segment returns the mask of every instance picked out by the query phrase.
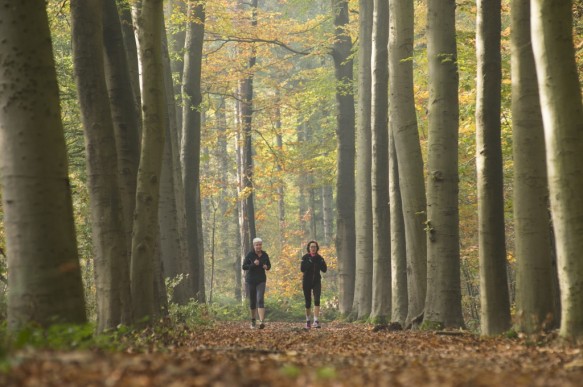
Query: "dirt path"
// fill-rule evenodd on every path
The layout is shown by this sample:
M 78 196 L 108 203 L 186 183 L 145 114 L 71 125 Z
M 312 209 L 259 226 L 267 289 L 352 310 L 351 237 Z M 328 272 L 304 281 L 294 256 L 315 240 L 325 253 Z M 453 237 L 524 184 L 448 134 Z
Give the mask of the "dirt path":
M 64 352 L 48 351 L 21 351 L 12 358 L 13 367 L 8 373 L 0 374 L 0 386 L 208 386 L 321 386 L 529 386 L 583 386 L 583 352 L 580 348 L 570 347 L 526 345 L 524 341 L 501 339 L 483 339 L 469 334 L 451 335 L 405 331 L 393 332 L 374 332 L 369 325 L 330 323 L 321 329 L 303 330 L 300 324 L 269 323 L 265 330 L 250 330 L 246 322 L 218 324 L 184 334 L 180 339 L 173 338 L 151 351 L 127 351 L 123 352 L 85 351 Z

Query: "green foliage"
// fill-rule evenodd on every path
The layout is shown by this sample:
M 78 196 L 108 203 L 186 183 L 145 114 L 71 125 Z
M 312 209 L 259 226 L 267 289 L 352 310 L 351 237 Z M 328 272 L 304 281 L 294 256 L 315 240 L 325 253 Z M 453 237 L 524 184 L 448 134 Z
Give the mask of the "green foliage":
M 442 322 L 435 321 L 423 320 L 422 325 L 421 323 L 420 329 L 426 331 L 434 331 L 441 330 L 445 327 L 444 326 Z

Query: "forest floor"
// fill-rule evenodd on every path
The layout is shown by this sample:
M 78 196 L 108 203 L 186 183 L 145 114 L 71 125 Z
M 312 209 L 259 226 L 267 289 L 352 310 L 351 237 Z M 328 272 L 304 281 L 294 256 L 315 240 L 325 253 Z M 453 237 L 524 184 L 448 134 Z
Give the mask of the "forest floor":
M 562 344 L 546 336 L 543 343 L 527 339 L 485 338 L 463 332 L 375 331 L 372 326 L 364 324 L 324 323 L 321 329 L 304 330 L 300 323 L 271 322 L 262 330 L 251 330 L 247 322 L 219 323 L 183 331 L 177 336 L 154 333 L 155 338 L 148 347 L 127 347 L 123 351 L 93 350 L 58 351 L 54 350 L 24 349 L 9 355 L 9 368 L 0 374 L 0 386 L 276 386 L 579 386 L 583 386 L 583 347 Z

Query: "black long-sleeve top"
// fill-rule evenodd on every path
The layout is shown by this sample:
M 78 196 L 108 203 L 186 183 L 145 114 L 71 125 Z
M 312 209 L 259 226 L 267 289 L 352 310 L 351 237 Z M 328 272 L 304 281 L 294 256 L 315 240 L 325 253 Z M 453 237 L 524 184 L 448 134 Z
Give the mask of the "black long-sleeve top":
M 327 265 L 323 257 L 316 253 L 316 255 L 312 257 L 309 253 L 302 256 L 301 266 L 301 270 L 303 274 L 303 286 L 313 286 L 321 281 L 321 276 L 320 272 L 326 273 L 327 269 Z
M 245 279 L 247 283 L 258 284 L 266 281 L 266 269 L 263 268 L 263 264 L 267 266 L 267 270 L 270 270 L 271 266 L 268 254 L 263 250 L 260 258 L 254 251 L 250 251 L 247 255 L 243 261 L 242 268 L 246 273 Z M 254 260 L 259 259 L 259 265 L 255 265 Z

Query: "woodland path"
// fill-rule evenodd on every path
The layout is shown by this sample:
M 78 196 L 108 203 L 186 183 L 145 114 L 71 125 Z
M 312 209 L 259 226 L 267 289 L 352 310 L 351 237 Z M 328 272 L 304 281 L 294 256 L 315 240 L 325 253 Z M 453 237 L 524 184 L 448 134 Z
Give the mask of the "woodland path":
M 483 339 L 468 333 L 448 334 L 408 331 L 374 331 L 370 325 L 338 323 L 323 324 L 323 328 L 306 331 L 298 324 L 270 322 L 264 330 L 250 330 L 247 322 L 217 323 L 215 325 L 182 332 L 179 338 L 160 335 L 150 349 L 129 349 L 122 352 L 109 352 L 101 350 L 68 351 L 24 350 L 12 355 L 12 370 L 0 374 L 0 386 L 162 386 L 167 387 L 190 386 L 389 386 L 583 386 L 583 347 L 558 345 L 547 338 L 548 343 L 536 345 L 524 339 Z

